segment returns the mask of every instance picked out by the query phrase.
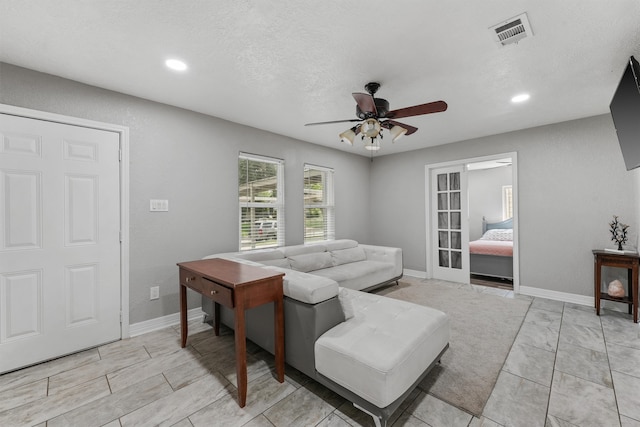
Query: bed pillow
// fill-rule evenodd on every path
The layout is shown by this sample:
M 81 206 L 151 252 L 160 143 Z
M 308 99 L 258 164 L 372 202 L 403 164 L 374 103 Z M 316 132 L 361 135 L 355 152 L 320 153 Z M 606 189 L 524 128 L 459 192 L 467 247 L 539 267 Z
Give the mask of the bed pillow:
M 513 229 L 492 229 L 487 231 L 483 235 L 480 240 L 485 240 L 506 241 L 513 241 Z

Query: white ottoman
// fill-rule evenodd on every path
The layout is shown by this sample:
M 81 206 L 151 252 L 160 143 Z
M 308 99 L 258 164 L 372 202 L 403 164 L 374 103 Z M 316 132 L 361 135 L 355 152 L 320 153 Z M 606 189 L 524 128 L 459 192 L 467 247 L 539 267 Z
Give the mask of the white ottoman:
M 315 343 L 315 366 L 319 373 L 378 407 L 385 408 L 406 392 L 445 349 L 449 341 L 449 320 L 445 313 L 431 308 L 372 294 L 341 288 L 339 295 L 347 320 L 324 333 Z

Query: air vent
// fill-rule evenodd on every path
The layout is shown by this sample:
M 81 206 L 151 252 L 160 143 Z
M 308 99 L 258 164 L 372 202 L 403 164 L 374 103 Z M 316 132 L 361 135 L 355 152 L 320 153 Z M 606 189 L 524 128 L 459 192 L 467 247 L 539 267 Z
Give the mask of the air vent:
M 518 42 L 524 38 L 533 35 L 526 13 L 524 13 L 515 17 L 491 27 L 490 28 L 496 42 L 502 46 Z

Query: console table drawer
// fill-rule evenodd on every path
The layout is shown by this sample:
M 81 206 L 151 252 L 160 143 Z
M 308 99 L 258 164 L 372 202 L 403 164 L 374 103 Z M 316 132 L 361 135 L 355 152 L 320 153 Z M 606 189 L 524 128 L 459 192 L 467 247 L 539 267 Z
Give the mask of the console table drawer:
M 230 308 L 234 308 L 233 297 L 233 291 L 229 288 L 225 287 L 206 278 L 202 278 L 200 284 L 201 282 L 202 288 L 201 293 L 205 296 L 209 298 L 218 303 Z
M 201 277 L 190 272 L 186 270 L 180 269 L 180 283 L 186 285 L 186 286 L 199 292 L 202 292 L 203 287 L 202 286 L 202 279 Z

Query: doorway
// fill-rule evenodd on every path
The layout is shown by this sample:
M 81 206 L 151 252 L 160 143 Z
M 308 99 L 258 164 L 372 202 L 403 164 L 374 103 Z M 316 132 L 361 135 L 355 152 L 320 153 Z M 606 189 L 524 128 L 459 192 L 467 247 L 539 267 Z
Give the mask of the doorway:
M 507 286 L 511 285 L 516 293 L 519 289 L 518 237 L 518 222 L 517 153 L 511 152 L 482 157 L 463 159 L 450 162 L 427 165 L 425 169 L 426 188 L 429 192 L 426 196 L 427 205 L 426 209 L 427 277 L 470 284 L 474 280 L 485 280 L 489 283 L 494 282 Z M 447 272 L 443 272 L 441 265 L 441 254 L 444 247 L 453 243 L 444 239 L 446 231 L 450 235 L 451 229 L 442 228 L 445 214 L 451 214 L 444 210 L 444 196 L 438 195 L 437 178 L 451 169 L 460 170 L 460 180 L 465 186 L 461 187 L 460 256 L 459 274 L 453 276 Z M 487 257 L 479 256 L 482 262 L 478 265 L 478 256 L 471 254 L 470 247 L 474 241 L 487 239 L 491 237 L 501 239 L 511 239 L 512 247 L 510 256 L 499 258 L 495 255 Z M 482 179 L 476 180 L 474 175 L 485 175 Z M 496 229 L 484 236 L 488 229 Z M 442 199 L 439 204 L 438 196 Z M 490 175 L 499 175 L 497 178 Z
M 109 342 L 128 336 L 128 294 L 128 221 L 126 196 L 128 169 L 123 164 L 127 159 L 127 133 L 125 128 L 8 106 L 0 105 L 0 132 L 4 140 L 0 150 L 0 207 L 3 225 L 0 240 L 0 372 L 6 372 Z

